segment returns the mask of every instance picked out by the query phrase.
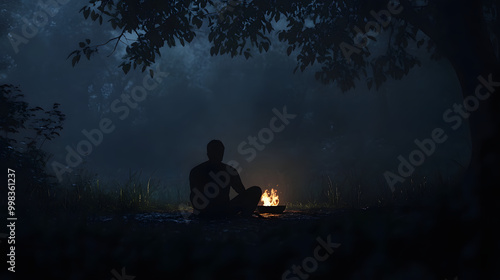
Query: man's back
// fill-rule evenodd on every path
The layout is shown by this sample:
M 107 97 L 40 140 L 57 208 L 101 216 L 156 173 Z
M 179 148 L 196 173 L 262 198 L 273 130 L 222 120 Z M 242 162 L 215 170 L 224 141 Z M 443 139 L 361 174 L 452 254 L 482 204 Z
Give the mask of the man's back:
M 238 194 L 245 190 L 237 171 L 232 167 L 222 162 L 212 161 L 209 160 L 195 167 L 191 170 L 189 178 L 190 180 L 191 193 L 190 198 L 194 208 L 201 213 L 221 214 L 229 210 L 229 204 L 230 200 L 229 195 L 230 191 L 230 187 L 233 187 Z
M 239 215 L 242 216 L 251 216 L 257 205 L 262 194 L 262 190 L 258 186 L 254 186 L 247 189 L 243 186 L 238 172 L 232 167 L 226 164 L 222 163 L 224 152 L 224 146 L 220 140 L 212 140 L 207 145 L 207 155 L 209 160 L 197 166 L 192 169 L 189 176 L 191 192 L 190 199 L 194 209 L 194 214 L 207 217 L 223 217 Z M 231 187 L 239 194 L 231 200 L 229 198 L 230 189 Z

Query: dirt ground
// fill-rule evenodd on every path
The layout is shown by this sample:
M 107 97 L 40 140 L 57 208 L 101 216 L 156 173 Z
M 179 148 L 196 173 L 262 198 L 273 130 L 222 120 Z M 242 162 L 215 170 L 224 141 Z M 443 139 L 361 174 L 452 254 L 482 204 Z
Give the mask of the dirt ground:
M 50 217 L 19 225 L 17 243 L 16 276 L 31 277 L 46 279 L 136 279 L 306 279 L 479 279 L 485 276 L 498 275 L 495 266 L 485 259 L 492 257 L 497 258 L 498 252 L 492 244 L 485 244 L 489 235 L 477 221 L 469 221 L 458 213 L 437 209 L 385 209 L 378 208 L 359 210 L 337 209 L 319 209 L 304 211 L 286 211 L 280 215 L 267 214 L 262 217 L 231 219 L 203 220 L 188 217 L 181 211 L 83 217 Z M 19 279 L 7 274 L 4 279 Z

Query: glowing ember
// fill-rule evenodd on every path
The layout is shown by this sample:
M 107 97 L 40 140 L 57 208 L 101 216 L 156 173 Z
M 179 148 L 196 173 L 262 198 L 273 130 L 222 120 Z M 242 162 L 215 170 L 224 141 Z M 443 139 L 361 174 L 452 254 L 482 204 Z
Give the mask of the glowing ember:
M 263 202 L 264 206 L 277 206 L 279 203 L 279 198 L 277 194 L 277 190 L 273 189 L 272 188 L 270 193 L 267 189 L 266 189 L 262 195 L 261 200 Z

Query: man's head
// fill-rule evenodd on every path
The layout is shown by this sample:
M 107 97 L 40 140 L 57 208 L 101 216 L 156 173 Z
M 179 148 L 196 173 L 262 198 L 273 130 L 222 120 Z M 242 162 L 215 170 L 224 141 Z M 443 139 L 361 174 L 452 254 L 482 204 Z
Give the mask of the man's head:
M 224 152 L 224 147 L 223 143 L 219 140 L 211 140 L 207 145 L 207 154 L 210 161 L 212 161 L 221 162 L 223 158 Z

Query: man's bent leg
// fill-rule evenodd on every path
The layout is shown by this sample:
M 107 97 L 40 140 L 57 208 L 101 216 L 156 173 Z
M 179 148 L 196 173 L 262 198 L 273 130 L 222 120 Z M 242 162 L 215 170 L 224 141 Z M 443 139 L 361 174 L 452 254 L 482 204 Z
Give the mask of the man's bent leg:
M 236 213 L 241 212 L 241 216 L 251 216 L 258 204 L 262 196 L 262 192 L 261 188 L 257 186 L 253 186 L 245 190 L 245 192 L 241 193 L 232 199 L 230 202 L 231 209 Z

